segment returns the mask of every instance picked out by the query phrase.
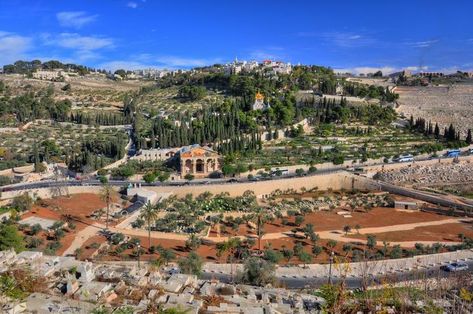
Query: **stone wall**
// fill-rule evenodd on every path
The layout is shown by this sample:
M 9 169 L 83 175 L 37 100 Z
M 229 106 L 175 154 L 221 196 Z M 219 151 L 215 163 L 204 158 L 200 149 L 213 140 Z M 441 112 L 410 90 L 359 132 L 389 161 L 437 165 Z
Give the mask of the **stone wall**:
M 239 183 L 207 185 L 170 186 L 154 187 L 142 187 L 157 192 L 171 192 L 178 196 L 183 196 L 190 193 L 195 196 L 207 191 L 216 194 L 224 192 L 228 192 L 232 196 L 237 196 L 241 195 L 248 190 L 252 191 L 258 196 L 265 196 L 278 189 L 283 191 L 289 189 L 300 190 L 304 188 L 308 190 L 312 189 L 316 187 L 320 190 L 334 189 L 332 190 L 351 189 L 353 185 L 357 189 L 364 189 L 370 184 L 363 181 L 353 180 L 354 176 L 347 172 L 339 171 L 339 172 L 301 177 L 280 179 L 264 181 Z
M 158 186 L 154 187 L 148 186 L 141 188 L 159 193 L 172 193 L 180 197 L 190 193 L 196 196 L 204 192 L 208 191 L 214 194 L 227 192 L 232 196 L 238 196 L 249 190 L 254 192 L 259 197 L 263 197 L 278 189 L 283 191 L 291 189 L 299 191 L 303 188 L 309 190 L 315 188 L 319 190 L 337 190 L 344 189 L 349 190 L 353 188 L 361 190 L 378 190 L 379 186 L 374 181 L 359 177 L 343 171 L 339 171 L 330 173 L 314 175 L 304 177 L 286 178 L 265 181 L 238 183 L 230 183 L 203 185 L 171 186 Z M 32 197 L 49 198 L 53 195 L 51 188 L 37 188 L 37 189 L 3 192 L 0 197 L 0 204 L 8 202 L 16 196 L 28 192 Z M 68 194 L 93 193 L 100 193 L 101 189 L 99 186 L 72 186 L 68 188 Z
M 24 166 L 12 168 L 11 168 L 0 171 L 0 175 L 5 176 L 13 177 L 15 174 L 16 173 L 28 173 L 33 171 L 34 166 L 32 165 L 28 165 Z
M 36 189 L 2 192 L 0 196 L 0 205 L 5 204 L 11 201 L 15 197 L 23 194 L 28 193 L 31 197 L 36 198 L 38 197 L 43 199 L 52 198 L 52 190 L 49 188 L 36 188 Z M 67 188 L 67 192 L 70 194 L 93 193 L 98 194 L 101 192 L 101 188 L 98 186 L 72 186 Z M 115 189 L 119 189 L 116 186 Z

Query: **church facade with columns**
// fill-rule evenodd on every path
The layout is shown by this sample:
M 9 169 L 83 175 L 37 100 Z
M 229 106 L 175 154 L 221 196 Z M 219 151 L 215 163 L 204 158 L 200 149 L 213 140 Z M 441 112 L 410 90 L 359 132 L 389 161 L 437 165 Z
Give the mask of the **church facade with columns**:
M 203 147 L 199 145 L 192 145 L 185 147 L 181 148 L 178 153 L 180 174 L 182 178 L 189 174 L 190 174 L 197 178 L 202 178 L 206 177 L 210 174 L 221 169 L 219 158 L 220 159 L 219 154 L 215 151 L 208 147 Z

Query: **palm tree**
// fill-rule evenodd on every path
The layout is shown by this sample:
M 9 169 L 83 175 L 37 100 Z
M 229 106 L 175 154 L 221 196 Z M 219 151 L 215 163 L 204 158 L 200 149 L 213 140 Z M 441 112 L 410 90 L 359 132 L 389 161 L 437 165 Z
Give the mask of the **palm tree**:
M 112 187 L 107 183 L 109 182 L 105 182 L 102 186 L 101 195 L 101 199 L 105 202 L 107 206 L 106 215 L 106 230 L 108 230 L 109 219 L 110 205 L 112 202 L 112 195 L 113 191 Z
M 256 224 L 256 234 L 258 238 L 258 249 L 261 253 L 262 250 L 261 245 L 261 241 L 264 234 L 264 230 L 263 228 L 265 223 L 270 219 L 270 215 L 267 214 L 263 208 L 259 207 L 260 208 L 257 208 L 253 218 Z
M 148 249 L 152 248 L 151 247 L 151 224 L 157 220 L 158 216 L 158 206 L 153 206 L 150 201 L 148 201 L 143 208 L 140 214 L 141 218 L 145 220 L 147 224 L 148 230 L 148 235 L 149 245 Z

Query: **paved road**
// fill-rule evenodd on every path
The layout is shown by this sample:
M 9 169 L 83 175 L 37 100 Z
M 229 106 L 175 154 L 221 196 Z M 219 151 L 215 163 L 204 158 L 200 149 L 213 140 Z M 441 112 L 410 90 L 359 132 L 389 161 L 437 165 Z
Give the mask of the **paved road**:
M 245 177 L 237 178 L 204 179 L 194 180 L 189 182 L 185 181 L 163 182 L 147 183 L 141 180 L 137 181 L 125 180 L 110 180 L 109 183 L 114 186 L 125 187 L 131 184 L 139 184 L 142 186 L 165 186 L 206 185 L 227 184 L 231 184 L 249 182 L 254 182 L 270 180 L 283 180 L 298 177 L 295 173 L 285 175 L 265 178 L 265 179 L 260 178 L 258 181 L 251 180 Z M 49 188 L 57 186 L 99 186 L 103 183 L 96 179 L 88 179 L 80 180 L 70 179 L 72 180 L 56 181 L 48 180 L 29 183 L 21 183 L 0 187 L 0 191 L 15 191 L 42 188 Z M 348 166 L 340 166 L 334 165 L 333 167 L 326 169 L 321 169 L 311 174 L 307 173 L 303 176 L 314 176 L 337 172 L 346 171 Z M 383 162 L 368 164 L 364 166 L 356 166 L 360 168 L 387 165 Z M 427 156 L 420 157 L 415 157 L 415 162 L 430 160 L 431 158 Z M 452 159 L 445 157 L 440 157 L 443 159 Z M 131 150 L 135 148 L 130 147 Z
M 249 182 L 259 182 L 250 180 L 247 178 L 223 178 L 219 179 L 198 180 L 187 182 L 182 181 L 176 182 L 163 182 L 147 183 L 141 180 L 136 181 L 124 180 L 110 180 L 109 184 L 114 186 L 125 187 L 131 184 L 139 184 L 142 186 L 182 186 L 205 185 L 212 185 L 231 184 Z M 15 191 L 42 188 L 49 188 L 59 186 L 99 186 L 103 184 L 100 181 L 95 179 L 91 179 L 87 180 L 70 180 L 58 181 L 48 180 L 36 182 L 15 184 L 2 187 L 0 191 Z M 317 172 L 311 174 L 307 174 L 304 176 L 315 176 L 330 173 L 336 173 L 344 170 L 345 169 L 340 167 L 338 168 L 318 170 Z M 299 176 L 293 174 L 276 177 L 272 177 L 258 181 L 275 180 L 282 180 L 294 178 Z
M 440 267 L 433 267 L 426 269 L 415 270 L 394 274 L 396 275 L 371 276 L 365 280 L 358 277 L 349 277 L 344 280 L 348 289 L 354 289 L 361 288 L 364 280 L 370 286 L 380 284 L 384 282 L 390 282 L 392 283 L 419 280 L 424 279 L 447 278 L 451 276 L 457 276 L 463 274 L 461 273 L 451 273 L 440 270 Z M 328 283 L 328 276 L 321 277 L 306 278 L 300 277 L 296 278 L 280 277 L 276 279 L 284 286 L 290 289 L 317 288 Z M 204 279 L 210 279 L 214 278 L 227 283 L 231 283 L 231 277 L 227 274 L 204 272 L 201 277 Z M 469 261 L 464 263 L 469 265 L 469 270 L 463 273 L 472 274 L 473 270 L 473 261 Z M 332 283 L 338 283 L 343 279 L 336 277 L 332 277 Z

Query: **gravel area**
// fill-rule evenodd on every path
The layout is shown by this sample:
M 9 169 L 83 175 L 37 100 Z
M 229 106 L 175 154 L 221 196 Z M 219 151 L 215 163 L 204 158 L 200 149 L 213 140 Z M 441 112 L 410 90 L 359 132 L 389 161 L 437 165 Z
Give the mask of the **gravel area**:
M 452 183 L 473 182 L 473 163 L 456 163 L 447 164 L 441 163 L 443 164 L 425 165 L 415 165 L 397 170 L 376 174 L 376 178 L 390 183 L 408 185 L 410 184 L 431 185 L 439 183 L 447 184 Z

